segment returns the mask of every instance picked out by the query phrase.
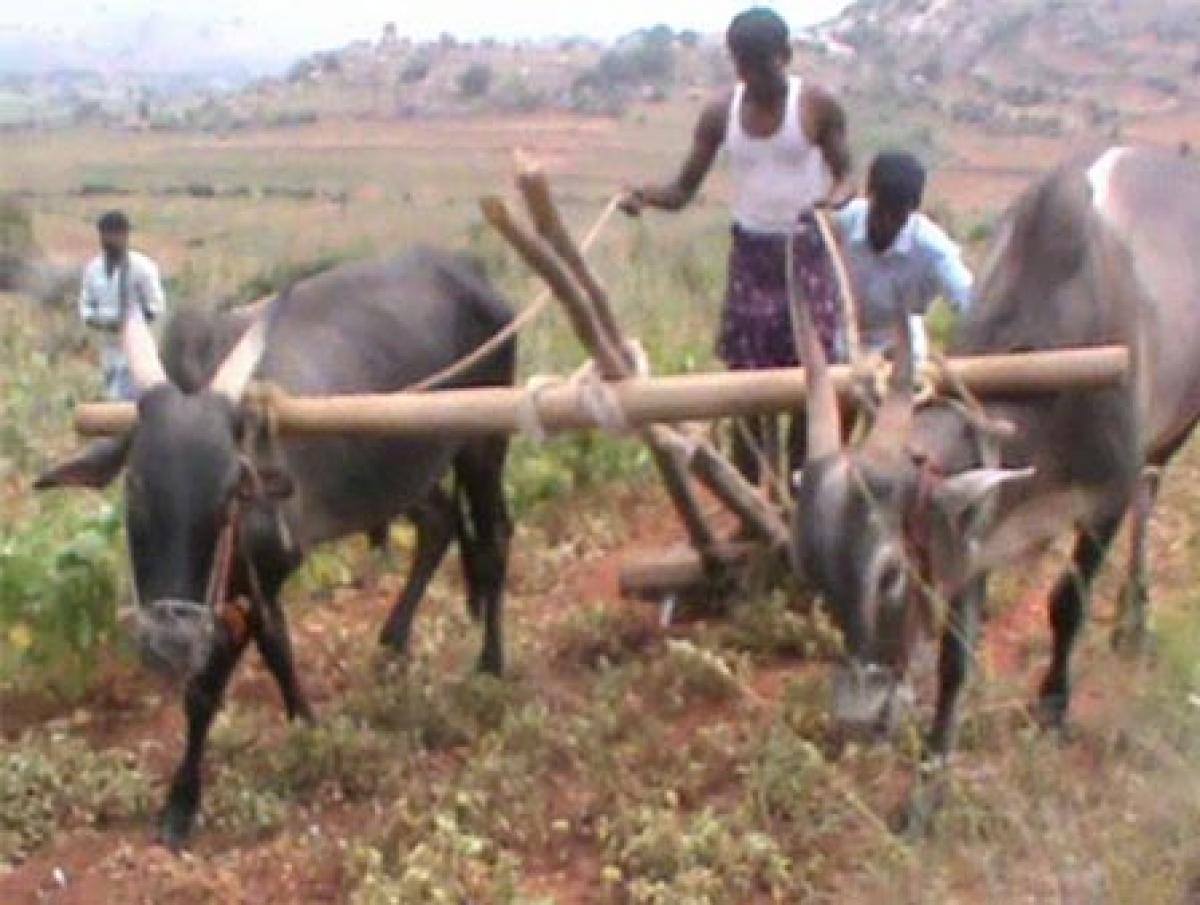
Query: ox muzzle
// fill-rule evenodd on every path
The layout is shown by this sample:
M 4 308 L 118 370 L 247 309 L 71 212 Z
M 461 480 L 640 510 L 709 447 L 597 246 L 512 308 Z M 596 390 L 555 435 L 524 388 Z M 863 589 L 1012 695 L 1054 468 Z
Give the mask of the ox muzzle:
M 216 621 L 212 607 L 205 603 L 176 599 L 160 599 L 138 607 L 135 626 L 137 645 L 141 661 L 147 669 L 172 679 L 188 679 L 200 672 L 211 656 L 216 634 Z
M 914 696 L 911 686 L 892 667 L 851 661 L 838 669 L 833 683 L 833 717 L 844 732 L 874 739 L 887 738 L 894 734 L 903 719 L 913 706 Z

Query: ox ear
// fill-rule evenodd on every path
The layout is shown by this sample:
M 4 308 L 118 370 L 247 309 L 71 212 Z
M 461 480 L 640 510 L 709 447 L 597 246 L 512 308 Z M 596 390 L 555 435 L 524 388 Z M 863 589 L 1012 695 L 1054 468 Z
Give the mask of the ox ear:
M 1076 488 L 1052 493 L 1029 500 L 1018 506 L 982 543 L 971 557 L 971 575 L 978 575 L 1040 550 L 1073 525 L 1077 525 L 1094 506 L 1094 496 Z
M 951 520 L 956 520 L 965 513 L 984 502 L 992 493 L 1007 485 L 1031 479 L 1035 476 L 1035 468 L 1008 469 L 1002 468 L 981 468 L 960 473 L 942 481 L 934 491 L 934 501 Z
M 75 487 L 102 489 L 108 486 L 123 469 L 129 449 L 130 439 L 127 435 L 123 437 L 96 441 L 70 459 L 55 466 L 38 477 L 33 484 L 33 490 L 40 491 L 56 488 Z

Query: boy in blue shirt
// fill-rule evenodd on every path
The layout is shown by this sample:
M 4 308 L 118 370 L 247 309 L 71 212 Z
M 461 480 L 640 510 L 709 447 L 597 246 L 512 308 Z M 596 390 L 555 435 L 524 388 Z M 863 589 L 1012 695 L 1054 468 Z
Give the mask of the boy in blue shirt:
M 890 151 L 879 154 L 869 168 L 866 197 L 856 198 L 834 214 L 858 304 L 860 340 L 864 351 L 886 351 L 894 340 L 893 313 L 899 304 L 910 312 L 914 350 L 920 362 L 927 352 L 927 339 L 922 318 L 934 300 L 943 296 L 957 314 L 971 306 L 973 276 L 962 260 L 960 248 L 941 228 L 920 212 L 926 178 L 925 169 L 915 157 L 907 152 Z

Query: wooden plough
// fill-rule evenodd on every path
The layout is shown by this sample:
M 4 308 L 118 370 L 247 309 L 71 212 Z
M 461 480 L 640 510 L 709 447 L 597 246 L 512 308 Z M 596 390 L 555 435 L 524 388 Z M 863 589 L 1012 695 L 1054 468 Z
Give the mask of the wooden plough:
M 665 554 L 652 554 L 627 564 L 620 579 L 623 593 L 654 598 L 713 581 L 745 562 L 756 549 L 778 556 L 787 547 L 788 531 L 783 514 L 718 452 L 708 437 L 686 425 L 701 421 L 799 409 L 806 403 L 803 369 L 655 377 L 640 372 L 633 347 L 622 332 L 606 292 L 563 223 L 541 168 L 525 161 L 516 179 L 534 229 L 517 222 L 503 200 L 492 196 L 481 201 L 485 218 L 550 287 L 595 366 L 593 379 L 550 382 L 536 389 L 504 387 L 315 398 L 293 397 L 274 387 L 257 387 L 247 400 L 284 436 L 349 433 L 460 436 L 527 431 L 532 423 L 542 433 L 618 427 L 635 433 L 647 445 L 687 533 L 689 547 Z M 931 389 L 949 392 L 964 389 L 978 397 L 1023 395 L 1112 386 L 1126 379 L 1130 354 L 1122 346 L 951 359 Z M 121 434 L 133 426 L 137 410 L 130 403 L 82 404 L 76 412 L 76 428 L 84 436 Z M 758 545 L 721 543 L 701 505 L 696 486 L 700 485 L 756 535 Z M 839 390 L 851 401 L 854 378 L 848 366 L 831 369 Z M 596 412 L 595 393 L 601 392 L 608 415 Z

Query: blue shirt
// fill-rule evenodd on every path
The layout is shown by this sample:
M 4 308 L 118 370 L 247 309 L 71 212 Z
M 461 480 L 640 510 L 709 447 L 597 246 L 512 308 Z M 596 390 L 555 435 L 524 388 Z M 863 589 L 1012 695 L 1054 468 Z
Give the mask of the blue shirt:
M 894 336 L 894 312 L 897 305 L 904 305 L 912 315 L 923 315 L 934 300 L 943 296 L 956 312 L 965 311 L 971 303 L 973 280 L 971 272 L 963 263 L 959 247 L 942 229 L 921 213 L 914 213 L 898 234 L 892 246 L 880 255 L 869 243 L 867 227 L 869 200 L 858 197 L 836 212 L 848 265 L 858 301 L 861 341 L 865 349 L 878 349 L 890 345 Z

